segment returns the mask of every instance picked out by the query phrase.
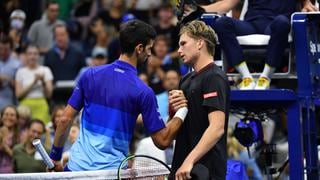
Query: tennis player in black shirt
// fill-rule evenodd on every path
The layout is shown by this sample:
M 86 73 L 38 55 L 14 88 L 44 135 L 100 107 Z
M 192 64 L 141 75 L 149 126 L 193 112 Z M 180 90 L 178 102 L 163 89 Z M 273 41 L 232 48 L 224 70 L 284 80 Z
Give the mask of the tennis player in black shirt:
M 182 127 L 179 131 L 177 135 L 172 167 L 176 180 L 191 179 L 191 170 L 197 164 L 203 164 L 208 170 L 210 175 L 210 179 L 220 180 L 225 179 L 226 175 L 227 154 L 226 143 L 227 123 L 228 125 L 229 97 L 230 88 L 225 73 L 219 67 L 214 64 L 214 51 L 216 43 L 215 32 L 203 22 L 195 20 L 187 24 L 181 28 L 180 33 L 179 48 L 178 52 L 185 63 L 193 67 L 194 71 L 186 75 L 180 82 L 180 90 L 175 90 L 183 92 L 188 101 L 188 107 L 189 111 Z M 175 110 L 175 99 L 169 96 L 170 104 Z

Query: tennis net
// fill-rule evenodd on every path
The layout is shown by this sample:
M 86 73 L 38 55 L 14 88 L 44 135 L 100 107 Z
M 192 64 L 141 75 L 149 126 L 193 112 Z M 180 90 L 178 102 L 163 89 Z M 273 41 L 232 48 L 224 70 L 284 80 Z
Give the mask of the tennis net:
M 5 174 L 0 174 L 0 179 L 3 180 L 24 180 L 28 179 L 37 180 L 59 180 L 63 179 L 70 180 L 74 179 L 81 180 L 96 179 L 100 180 L 104 179 L 109 180 L 114 180 L 118 179 L 117 174 L 117 170 L 103 170 L 99 171 L 92 171 L 70 172 L 65 172 L 43 173 L 27 173 Z M 121 173 L 121 178 L 124 179 L 150 180 L 155 179 L 166 179 L 163 177 L 165 177 L 169 174 L 168 170 L 164 168 L 162 171 L 162 169 L 154 171 L 155 170 L 143 170 L 145 169 L 137 170 L 122 170 Z

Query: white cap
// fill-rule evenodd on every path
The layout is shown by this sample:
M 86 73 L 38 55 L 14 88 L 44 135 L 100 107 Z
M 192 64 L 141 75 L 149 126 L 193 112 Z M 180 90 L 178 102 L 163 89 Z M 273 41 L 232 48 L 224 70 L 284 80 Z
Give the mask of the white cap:
M 100 47 L 94 47 L 92 51 L 92 57 L 103 56 L 103 57 L 107 57 L 107 52 L 106 48 Z
M 20 9 L 17 9 L 13 11 L 10 16 L 10 19 L 15 18 L 20 18 L 24 20 L 26 19 L 26 15 L 24 11 Z

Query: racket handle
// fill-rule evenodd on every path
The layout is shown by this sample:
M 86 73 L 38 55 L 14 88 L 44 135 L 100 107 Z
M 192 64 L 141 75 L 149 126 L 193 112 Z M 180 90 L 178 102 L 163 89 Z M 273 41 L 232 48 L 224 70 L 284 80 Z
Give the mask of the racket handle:
M 40 139 L 34 139 L 32 143 L 33 145 L 39 153 L 41 156 L 44 162 L 47 166 L 49 169 L 53 169 L 54 167 L 54 165 L 50 157 L 49 156 L 41 143 Z

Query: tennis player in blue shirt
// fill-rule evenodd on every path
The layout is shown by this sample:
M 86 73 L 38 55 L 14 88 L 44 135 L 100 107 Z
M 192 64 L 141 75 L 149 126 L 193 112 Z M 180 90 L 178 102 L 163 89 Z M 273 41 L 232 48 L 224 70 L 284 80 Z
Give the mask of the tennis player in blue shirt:
M 135 20 L 125 23 L 120 32 L 121 55 L 119 59 L 111 64 L 91 68 L 86 71 L 80 79 L 73 92 L 64 111 L 63 119 L 57 123 L 57 127 L 55 137 L 50 156 L 55 165 L 54 171 L 63 171 L 60 161 L 64 144 L 75 114 L 82 109 L 80 132 L 78 138 L 71 148 L 69 161 L 64 171 L 77 171 L 111 169 L 117 169 L 121 161 L 128 155 L 129 143 L 132 137 L 134 131 L 137 115 L 142 114 L 145 128 L 152 138 L 155 145 L 162 149 L 168 147 L 174 138 L 188 111 L 186 99 L 181 91 L 174 91 L 171 101 L 178 105 L 177 111 L 174 117 L 165 125 L 158 111 L 158 107 L 155 96 L 151 88 L 147 87 L 138 77 L 136 67 L 138 62 L 146 60 L 151 54 L 151 48 L 156 34 L 154 30 L 150 25 L 138 20 Z

